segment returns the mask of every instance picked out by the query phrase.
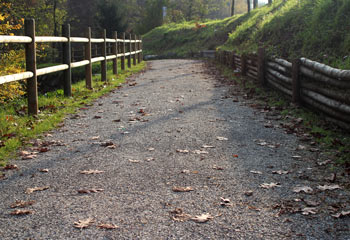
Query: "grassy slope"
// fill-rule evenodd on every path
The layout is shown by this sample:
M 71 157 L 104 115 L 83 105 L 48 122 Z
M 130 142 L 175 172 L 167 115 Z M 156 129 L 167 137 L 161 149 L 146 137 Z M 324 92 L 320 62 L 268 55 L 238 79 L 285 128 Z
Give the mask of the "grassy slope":
M 207 27 L 193 31 L 196 22 L 187 22 L 179 24 L 164 25 L 151 31 L 144 36 L 144 44 L 147 54 L 165 55 L 169 53 L 175 53 L 180 57 L 188 56 L 190 52 L 216 48 L 241 52 L 249 52 L 256 51 L 259 45 L 266 46 L 269 54 L 289 59 L 299 56 L 303 56 L 342 68 L 350 68 L 350 57 L 346 57 L 350 51 L 350 0 L 302 0 L 299 4 L 299 0 L 275 0 L 271 6 L 265 6 L 253 11 L 249 14 L 239 15 L 231 18 L 206 22 Z

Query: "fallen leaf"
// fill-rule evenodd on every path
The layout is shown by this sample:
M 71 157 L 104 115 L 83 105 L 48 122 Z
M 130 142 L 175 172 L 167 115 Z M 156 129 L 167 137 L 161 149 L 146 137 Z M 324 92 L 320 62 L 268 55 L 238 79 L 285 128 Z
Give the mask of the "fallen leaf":
M 198 154 L 208 154 L 209 152 L 201 150 L 194 150 L 193 153 Z
M 7 170 L 13 170 L 18 169 L 18 166 L 16 165 L 7 165 L 2 169 Z
M 297 159 L 299 159 L 303 157 L 299 155 L 295 155 L 293 156 L 292 157 L 292 158 Z
M 192 217 L 191 220 L 197 223 L 205 223 L 214 218 L 212 217 L 214 216 L 209 215 L 211 214 L 205 213 L 207 214 L 203 214 L 199 216 Z
M 148 157 L 150 158 L 146 158 L 146 161 L 151 162 L 149 161 L 154 161 L 156 159 L 153 157 Z
M 261 211 L 261 209 L 254 206 L 248 206 L 248 209 L 256 211 Z
M 249 190 L 250 191 L 246 191 L 245 194 L 244 192 L 245 196 L 252 196 L 253 195 L 253 191 Z
M 207 145 L 203 145 L 202 148 L 215 148 L 215 146 Z
M 110 141 L 105 141 L 107 142 L 102 142 L 101 141 L 100 146 L 105 147 L 116 147 L 114 143 Z
M 189 150 L 184 149 L 186 150 L 177 149 L 176 152 L 181 153 L 187 153 L 185 154 L 189 153 Z
M 234 205 L 232 204 L 230 199 L 225 198 L 221 197 L 220 201 L 221 199 L 220 205 L 224 207 L 229 207 Z
M 325 180 L 326 180 L 330 182 L 335 182 L 336 178 L 336 173 L 332 173 L 331 175 L 330 173 L 330 176 L 325 178 Z
M 259 187 L 266 189 L 270 189 L 276 187 L 280 187 L 280 184 L 278 183 L 264 183 L 259 185 L 261 186 Z
M 188 174 L 190 174 L 190 170 L 185 169 L 181 171 L 181 173 Z
M 40 172 L 46 173 L 49 172 L 49 169 L 38 169 L 39 173 Z
M 316 163 L 320 166 L 321 166 L 328 165 L 326 164 L 333 162 L 330 160 L 326 160 L 324 161 Z
M 234 159 L 235 158 L 236 158 L 240 157 L 236 154 L 233 154 Z
M 78 220 L 78 222 L 74 222 L 74 227 L 77 228 L 81 229 L 89 227 L 94 221 L 92 218 L 87 218 L 89 219 L 82 220 Z
M 149 151 L 154 151 L 156 149 L 152 147 L 147 149 Z
M 277 171 L 273 171 L 272 174 L 276 174 L 281 175 L 288 174 L 289 172 L 290 171 L 279 170 Z
M 224 168 L 216 165 L 212 165 L 214 166 L 212 168 L 216 170 L 224 170 Z
M 22 159 L 23 160 L 29 160 L 33 159 L 37 157 L 37 155 L 25 155 L 27 156 L 23 156 Z
M 172 214 L 171 218 L 175 221 L 183 222 L 186 221 L 192 217 L 191 215 L 184 213 L 182 209 L 181 208 L 177 208 L 172 211 L 169 212 Z
M 22 208 L 33 205 L 35 202 L 36 201 L 16 201 L 15 203 L 11 204 L 11 206 L 9 207 L 14 208 Z
M 95 137 L 91 137 L 90 140 L 96 140 L 100 139 L 100 136 L 93 136 Z
M 49 188 L 48 186 L 44 186 L 44 187 L 26 188 L 28 189 L 24 192 L 27 194 L 30 194 L 37 191 L 43 191 L 49 189 Z
M 257 174 L 262 174 L 262 172 L 260 171 L 251 170 L 250 173 Z
M 305 186 L 301 186 L 303 187 L 297 187 L 293 188 L 293 192 L 298 193 L 302 192 L 307 193 L 308 193 L 308 194 L 313 192 L 313 189 L 311 187 Z
M 311 207 L 307 207 L 309 208 L 305 208 L 301 210 L 302 214 L 305 215 L 316 214 L 317 212 L 317 208 Z
M 78 193 L 84 194 L 95 193 L 104 191 L 104 189 L 97 189 L 91 188 L 93 189 L 82 189 L 78 190 Z
M 138 160 L 129 159 L 128 161 L 132 163 L 140 163 L 140 161 Z
M 84 170 L 79 172 L 82 174 L 90 175 L 93 174 L 99 174 L 104 173 L 104 171 L 96 170 Z
M 340 186 L 336 184 L 337 185 L 325 185 L 322 186 L 320 185 L 316 187 L 322 191 L 331 190 L 341 189 L 341 188 Z
M 94 116 L 93 119 L 101 119 L 103 117 L 99 116 Z
M 174 192 L 188 192 L 193 191 L 195 190 L 191 187 L 173 187 L 172 190 Z
M 38 150 L 40 153 L 44 153 L 49 151 L 50 149 L 46 147 L 40 147 L 42 148 L 38 148 Z
M 32 210 L 15 210 L 13 211 L 9 214 L 18 216 L 23 215 L 28 215 L 34 213 Z
M 350 216 L 350 211 L 342 211 L 333 215 L 332 216 L 336 218 L 338 218 L 346 216 Z
M 228 141 L 228 138 L 224 137 L 217 136 L 219 137 L 215 138 L 219 141 Z
M 119 228 L 117 225 L 111 224 L 101 224 L 97 226 L 98 228 L 102 229 L 111 230 Z

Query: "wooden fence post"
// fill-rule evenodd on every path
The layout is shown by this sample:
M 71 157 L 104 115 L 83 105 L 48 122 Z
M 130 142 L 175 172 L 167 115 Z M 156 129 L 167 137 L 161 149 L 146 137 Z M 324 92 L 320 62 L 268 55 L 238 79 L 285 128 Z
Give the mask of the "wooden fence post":
M 129 54 L 128 56 L 128 60 L 127 65 L 128 63 L 128 68 L 131 68 L 131 58 L 132 46 L 132 42 L 131 44 L 132 37 L 130 33 L 129 35 L 129 39 L 128 50 Z
M 231 66 L 234 71 L 236 69 L 235 60 L 234 52 L 232 50 L 231 55 Z
M 91 34 L 91 29 L 89 26 L 86 31 L 86 36 L 89 40 L 85 45 L 85 60 L 88 60 L 89 62 L 90 63 L 85 66 L 85 74 L 86 84 L 86 88 L 91 90 L 92 88 L 92 63 L 91 61 L 92 57 L 92 53 Z
M 258 64 L 257 68 L 258 72 L 258 80 L 261 84 L 262 86 L 266 86 L 265 69 L 265 48 L 259 48 L 258 51 Z
M 71 88 L 72 81 L 71 62 L 72 57 L 71 54 L 71 48 L 70 35 L 71 37 L 70 30 L 70 25 L 68 24 L 62 26 L 62 36 L 67 38 L 69 42 L 63 43 L 63 64 L 67 64 L 68 65 L 68 69 L 65 70 L 63 74 L 63 78 L 64 94 L 65 96 L 70 97 L 72 96 L 72 86 Z
M 135 43 L 133 45 L 133 51 L 136 52 L 137 50 L 137 44 L 139 44 L 135 41 L 137 41 L 137 37 L 135 33 L 134 38 Z M 136 57 L 137 57 L 136 53 L 134 54 L 133 55 L 133 64 L 135 67 L 136 63 Z
M 122 36 L 123 38 L 122 46 L 120 47 L 122 47 L 122 51 L 123 55 L 121 58 L 121 69 L 124 70 L 125 70 L 125 31 Z
M 143 50 L 143 47 L 142 36 L 140 36 L 140 42 L 141 40 L 140 45 L 140 50 Z M 140 56 L 140 62 L 144 61 L 143 60 L 143 51 L 141 51 Z
M 102 48 L 101 49 L 102 53 L 101 54 L 104 58 L 103 62 L 102 60 L 101 63 L 101 81 L 107 82 L 107 61 L 106 56 L 107 58 L 106 45 L 106 29 L 104 29 L 102 33 L 102 37 L 104 40 L 102 44 Z
M 29 71 L 33 73 L 33 77 L 27 79 L 27 86 L 28 108 L 28 114 L 31 115 L 37 115 L 38 113 L 38 93 L 37 86 L 36 63 L 36 55 L 35 32 L 35 20 L 33 19 L 26 19 L 25 22 L 25 35 L 29 37 L 31 37 L 32 41 L 31 43 L 27 43 L 25 46 L 26 66 L 26 71 Z
M 141 61 L 141 53 L 142 52 L 138 53 L 137 57 L 139 57 L 137 59 L 138 65 Z M 141 50 L 141 43 L 139 42 L 137 44 L 137 51 Z M 142 40 L 141 39 L 141 37 L 139 36 L 137 37 L 138 41 Z
M 294 59 L 292 63 L 292 86 L 293 94 L 292 98 L 293 102 L 294 103 L 298 105 L 300 104 L 300 66 L 301 62 L 300 59 Z
M 114 38 L 116 41 L 114 45 L 113 43 L 113 55 L 116 55 L 116 57 L 113 61 L 113 74 L 118 75 L 118 56 L 117 58 L 118 53 L 118 49 L 117 32 L 114 32 Z
M 242 56 L 241 54 L 241 72 L 242 76 L 246 76 L 247 72 L 247 57 L 244 53 Z

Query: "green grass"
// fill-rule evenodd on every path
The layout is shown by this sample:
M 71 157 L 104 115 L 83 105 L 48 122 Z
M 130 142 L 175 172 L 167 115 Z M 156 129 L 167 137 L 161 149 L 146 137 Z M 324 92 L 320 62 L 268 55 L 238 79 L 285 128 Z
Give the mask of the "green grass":
M 256 52 L 260 46 L 264 46 L 270 56 L 277 56 L 289 60 L 298 57 L 306 57 L 341 69 L 350 69 L 350 0 L 274 0 L 272 5 L 266 5 L 260 8 L 253 10 L 248 14 L 239 15 L 221 20 L 202 21 L 207 27 L 195 30 L 195 22 L 185 22 L 177 24 L 167 24 L 153 30 L 143 36 L 144 41 L 145 53 L 173 57 L 189 57 L 191 53 L 209 49 L 231 50 L 241 53 L 247 53 Z
M 72 85 L 72 92 L 73 96 L 69 98 L 63 96 L 63 90 L 58 90 L 54 92 L 50 92 L 39 96 L 39 108 L 40 112 L 37 117 L 26 115 L 26 99 L 17 99 L 0 107 L 0 165 L 5 165 L 10 158 L 15 158 L 17 154 L 17 150 L 24 146 L 28 145 L 29 140 L 38 137 L 43 133 L 55 128 L 64 118 L 67 114 L 74 113 L 77 109 L 90 103 L 95 99 L 111 91 L 124 82 L 126 78 L 132 74 L 140 71 L 145 68 L 147 63 L 143 62 L 125 71 L 121 71 L 117 77 L 113 74 L 111 70 L 107 73 L 108 82 L 101 82 L 99 76 L 93 76 L 93 90 L 89 90 L 85 88 L 85 81 L 78 82 Z M 94 69 L 98 68 L 99 64 L 95 64 Z M 110 70 L 111 62 L 108 69 Z

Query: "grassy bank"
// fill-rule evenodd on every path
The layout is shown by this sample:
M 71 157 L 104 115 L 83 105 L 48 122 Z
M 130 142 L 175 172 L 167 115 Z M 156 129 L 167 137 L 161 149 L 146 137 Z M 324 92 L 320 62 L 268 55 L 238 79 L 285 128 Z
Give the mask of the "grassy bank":
M 111 91 L 124 82 L 127 77 L 134 73 L 139 72 L 145 68 L 146 62 L 142 63 L 127 70 L 119 73 L 118 78 L 113 75 L 112 70 L 108 71 L 108 83 L 100 81 L 100 76 L 95 75 L 93 79 L 93 90 L 89 90 L 85 88 L 85 82 L 81 81 L 72 85 L 73 96 L 69 98 L 63 96 L 63 90 L 58 90 L 54 92 L 50 92 L 39 96 L 39 106 L 40 114 L 34 117 L 26 115 L 26 99 L 18 99 L 0 107 L 0 165 L 6 164 L 9 159 L 16 157 L 16 153 L 18 149 L 28 144 L 29 140 L 40 136 L 41 134 L 54 128 L 61 122 L 67 114 L 74 113 L 77 109 L 90 103 L 95 99 Z M 110 64 L 108 69 L 111 69 Z
M 249 14 L 239 15 L 222 20 L 208 21 L 200 23 L 203 27 L 197 29 L 195 22 L 188 22 L 164 25 L 151 31 L 144 36 L 144 44 L 147 54 L 167 55 L 181 57 L 190 56 L 192 52 L 208 49 L 215 49 L 234 50 L 240 53 L 256 51 L 259 46 L 265 46 L 269 55 L 274 55 L 288 59 L 303 56 L 340 68 L 350 68 L 350 59 L 349 55 L 350 49 L 350 18 L 350 1 L 346 0 L 302 0 L 275 0 L 271 6 L 266 6 L 253 10 Z

